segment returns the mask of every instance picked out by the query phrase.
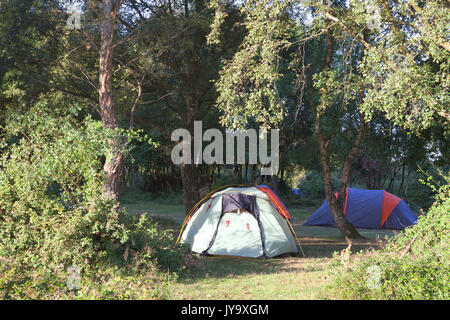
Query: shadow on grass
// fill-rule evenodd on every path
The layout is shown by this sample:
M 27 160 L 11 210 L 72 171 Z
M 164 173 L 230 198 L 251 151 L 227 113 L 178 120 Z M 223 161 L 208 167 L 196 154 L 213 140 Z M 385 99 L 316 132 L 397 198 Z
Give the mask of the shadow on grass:
M 298 268 L 286 266 L 290 263 L 296 263 L 299 258 L 293 257 L 289 257 L 269 259 L 258 259 L 235 257 L 225 257 L 203 256 L 201 257 L 194 258 L 194 265 L 189 267 L 183 272 L 178 280 L 185 283 L 193 283 L 200 279 L 210 278 L 211 279 L 222 279 L 251 275 L 264 275 L 298 270 Z
M 333 256 L 335 252 L 339 252 L 346 248 L 347 244 L 344 240 L 304 239 L 299 239 L 305 256 L 301 253 L 297 255 L 285 255 L 280 257 L 265 259 L 234 257 L 196 256 L 192 257 L 192 264 L 185 269 L 178 281 L 186 283 L 192 283 L 200 279 L 211 278 L 215 279 L 260 274 L 273 274 L 283 272 L 310 272 L 323 270 Z M 372 248 L 378 248 L 380 244 L 374 241 L 366 241 L 363 243 L 355 244 L 351 247 L 353 253 Z

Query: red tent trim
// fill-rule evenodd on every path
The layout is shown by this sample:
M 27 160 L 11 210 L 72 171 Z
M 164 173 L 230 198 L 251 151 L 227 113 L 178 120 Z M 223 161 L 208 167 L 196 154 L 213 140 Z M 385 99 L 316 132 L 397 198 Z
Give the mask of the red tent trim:
M 392 212 L 401 200 L 401 199 L 392 194 L 389 193 L 383 190 L 382 215 L 381 213 L 381 223 L 380 227 L 383 227 L 384 224 L 389 217 Z
M 291 220 L 292 218 L 287 209 L 278 197 L 270 188 L 262 186 L 257 186 L 258 189 L 263 192 L 267 194 L 267 195 L 271 201 L 275 206 L 280 214 L 281 215 L 285 217 L 286 219 Z
M 346 213 L 347 209 L 348 193 L 349 195 L 348 188 L 346 188 L 346 189 L 346 194 L 344 206 L 344 216 Z M 335 195 L 336 198 L 338 198 L 338 192 L 336 192 Z

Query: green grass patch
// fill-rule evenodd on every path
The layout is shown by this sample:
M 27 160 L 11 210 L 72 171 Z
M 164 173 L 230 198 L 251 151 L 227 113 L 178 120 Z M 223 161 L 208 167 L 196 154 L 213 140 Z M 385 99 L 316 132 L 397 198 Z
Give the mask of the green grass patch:
M 288 210 L 291 215 L 294 219 L 299 221 L 303 221 L 309 218 L 317 209 L 316 207 L 311 207 L 307 206 L 309 207 L 289 207 Z
M 322 295 L 327 276 L 326 269 L 327 259 L 280 258 L 276 259 L 251 259 L 227 257 L 202 257 L 194 259 L 193 266 L 186 270 L 177 281 L 169 284 L 168 293 L 172 299 L 211 299 L 215 300 L 228 299 L 274 299 L 278 300 L 301 299 L 317 299 Z

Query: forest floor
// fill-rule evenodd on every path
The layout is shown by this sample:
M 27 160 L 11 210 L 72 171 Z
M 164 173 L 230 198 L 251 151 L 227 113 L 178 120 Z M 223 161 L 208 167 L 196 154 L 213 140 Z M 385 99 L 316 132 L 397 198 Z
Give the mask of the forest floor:
M 292 225 L 301 244 L 304 256 L 269 259 L 232 258 L 210 257 L 198 257 L 193 260 L 194 267 L 186 269 L 177 280 L 170 283 L 169 288 L 169 298 L 174 299 L 262 299 L 280 300 L 295 299 L 333 299 L 339 297 L 333 297 L 328 294 L 327 286 L 330 282 L 329 266 L 335 252 L 339 252 L 348 246 L 337 228 L 302 226 L 303 222 L 318 208 L 311 207 L 296 207 L 288 209 L 293 217 Z M 129 214 L 141 214 L 145 213 L 158 219 L 163 227 L 170 229 L 177 235 L 184 219 L 184 209 L 182 205 L 165 201 L 138 200 L 134 201 L 124 201 L 123 205 Z M 375 248 L 382 244 L 385 239 L 394 235 L 393 231 L 373 230 L 367 230 L 359 229 L 360 233 L 369 240 L 354 243 L 352 247 L 352 253 L 371 248 Z

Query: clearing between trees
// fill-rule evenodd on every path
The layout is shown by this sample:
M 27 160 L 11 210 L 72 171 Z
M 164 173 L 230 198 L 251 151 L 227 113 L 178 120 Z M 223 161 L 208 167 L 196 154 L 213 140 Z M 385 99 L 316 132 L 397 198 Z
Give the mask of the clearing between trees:
M 283 299 L 330 299 L 337 298 L 329 295 L 328 288 L 330 281 L 330 264 L 333 260 L 333 255 L 341 255 L 348 245 L 338 229 L 330 227 L 314 227 L 302 226 L 303 222 L 314 212 L 315 208 L 311 207 L 300 207 L 289 210 L 293 217 L 293 226 L 302 247 L 305 257 L 301 254 L 297 257 L 284 257 L 272 259 L 258 259 L 231 257 L 200 257 L 192 255 L 188 256 L 186 268 L 176 280 L 169 283 L 169 299 L 181 299 L 185 300 L 196 299 Z M 159 221 L 161 225 L 170 230 L 177 236 L 184 218 L 183 206 L 167 204 L 156 201 L 141 201 L 129 202 L 124 205 L 128 213 L 133 215 L 146 213 Z M 360 233 L 369 240 L 353 242 L 352 253 L 367 249 L 382 246 L 385 238 L 393 236 L 396 232 L 388 230 L 366 230 L 360 229 Z

